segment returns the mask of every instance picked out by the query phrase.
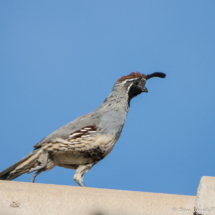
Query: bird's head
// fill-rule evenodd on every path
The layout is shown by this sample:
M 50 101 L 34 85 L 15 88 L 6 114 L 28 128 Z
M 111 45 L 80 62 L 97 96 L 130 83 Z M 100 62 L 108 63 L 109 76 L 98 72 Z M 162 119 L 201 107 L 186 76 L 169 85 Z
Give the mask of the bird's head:
M 143 92 L 148 92 L 147 88 L 145 86 L 147 80 L 153 77 L 165 78 L 166 74 L 160 72 L 156 72 L 149 75 L 145 75 L 138 72 L 134 73 L 133 71 L 132 73 L 126 76 L 124 76 L 119 79 L 118 80 L 116 84 L 121 86 L 126 90 L 128 94 L 129 102 L 134 97 L 142 93 Z

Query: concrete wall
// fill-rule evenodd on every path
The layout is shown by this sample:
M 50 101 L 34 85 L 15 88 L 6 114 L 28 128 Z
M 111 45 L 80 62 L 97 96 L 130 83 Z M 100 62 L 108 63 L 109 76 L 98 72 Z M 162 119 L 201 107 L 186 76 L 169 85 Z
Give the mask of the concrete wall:
M 209 177 L 203 176 L 201 180 L 199 185 L 196 199 L 195 208 L 196 214 L 204 215 L 207 214 L 215 214 L 215 177 Z
M 4 181 L 0 181 L 0 215 L 59 215 L 129 215 L 148 215 L 157 214 L 161 215 L 180 214 L 193 215 L 194 207 L 199 210 L 200 214 L 215 214 L 211 209 L 215 204 L 215 178 L 211 177 L 203 177 L 201 181 L 197 196 L 197 198 L 193 196 L 177 195 L 154 193 L 139 192 L 127 191 L 76 187 L 44 184 Z M 207 208 L 210 207 L 210 213 L 205 213 L 199 209 Z M 213 188 L 205 190 L 208 186 Z M 210 201 L 207 200 L 208 197 Z

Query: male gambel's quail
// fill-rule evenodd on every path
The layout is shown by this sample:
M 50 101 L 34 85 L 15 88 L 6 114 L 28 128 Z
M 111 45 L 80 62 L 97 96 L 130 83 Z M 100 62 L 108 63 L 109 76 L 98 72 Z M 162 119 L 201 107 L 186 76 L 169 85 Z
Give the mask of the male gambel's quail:
M 34 146 L 35 149 L 19 161 L 2 172 L 0 174 L 0 180 L 12 180 L 25 173 L 29 173 L 36 171 L 31 181 L 34 182 L 36 176 L 40 173 L 51 169 L 56 166 L 72 169 L 77 169 L 73 179 L 81 186 L 85 186 L 82 181 L 85 173 L 91 169 L 93 165 L 94 165 L 110 153 L 121 134 L 122 129 L 124 125 L 130 104 L 130 100 L 143 92 L 148 92 L 147 88 L 145 88 L 146 79 L 147 80 L 153 77 L 165 78 L 166 74 L 157 72 L 150 75 L 146 75 L 132 72 L 131 74 L 122 77 L 116 82 L 110 95 L 105 100 L 103 104 L 95 110 L 78 118 L 55 131 L 42 140 Z

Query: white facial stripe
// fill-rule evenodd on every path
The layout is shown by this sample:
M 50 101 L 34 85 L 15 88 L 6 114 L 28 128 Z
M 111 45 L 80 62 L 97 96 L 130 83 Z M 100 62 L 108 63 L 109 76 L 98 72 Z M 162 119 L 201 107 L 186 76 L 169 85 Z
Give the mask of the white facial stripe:
M 125 81 L 121 82 L 123 84 L 129 81 L 138 80 L 138 79 L 141 80 L 142 80 L 142 79 L 146 81 L 146 79 L 144 78 L 139 79 L 141 78 L 134 78 L 132 79 L 126 79 Z
M 129 91 L 131 87 L 133 84 L 132 82 L 128 87 L 127 90 L 127 102 L 129 98 Z
M 133 84 L 132 82 L 128 87 L 127 89 L 129 93 L 130 88 Z
M 127 79 L 124 81 L 120 83 L 125 83 L 129 81 L 138 80 L 140 78 L 134 78 L 132 79 Z

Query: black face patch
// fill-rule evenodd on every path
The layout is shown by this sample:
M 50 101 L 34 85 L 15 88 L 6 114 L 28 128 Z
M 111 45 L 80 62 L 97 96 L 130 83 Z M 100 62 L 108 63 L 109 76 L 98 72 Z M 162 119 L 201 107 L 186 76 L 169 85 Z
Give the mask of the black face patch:
M 128 95 L 129 96 L 128 101 L 130 107 L 130 103 L 131 99 L 138 95 L 142 93 L 142 88 L 140 86 L 132 84 L 132 85 L 129 90 Z

